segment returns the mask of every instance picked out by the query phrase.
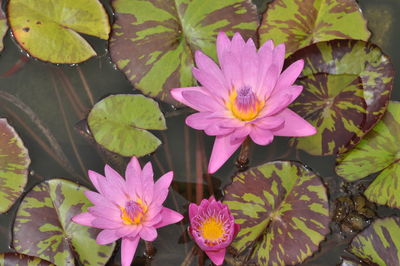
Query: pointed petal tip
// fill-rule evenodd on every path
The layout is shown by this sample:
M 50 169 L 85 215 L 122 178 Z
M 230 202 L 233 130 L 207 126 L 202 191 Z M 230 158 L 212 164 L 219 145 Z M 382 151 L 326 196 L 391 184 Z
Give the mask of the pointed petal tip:
M 218 266 L 223 264 L 226 251 L 226 248 L 215 251 L 204 251 L 214 264 Z

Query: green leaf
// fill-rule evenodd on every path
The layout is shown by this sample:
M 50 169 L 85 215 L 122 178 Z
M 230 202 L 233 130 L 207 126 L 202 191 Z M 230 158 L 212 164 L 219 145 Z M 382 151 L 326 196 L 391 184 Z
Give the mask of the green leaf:
M 3 39 L 8 29 L 7 21 L 5 16 L 2 10 L 0 10 L 0 51 L 2 51 L 4 47 L 3 44 Z M 0 0 L 0 6 L 2 6 L 2 0 Z
M 296 144 L 300 148 L 313 155 L 330 155 L 344 152 L 354 146 L 382 117 L 389 101 L 393 85 L 394 69 L 388 57 L 375 45 L 361 41 L 349 40 L 336 40 L 325 42 L 317 43 L 300 50 L 288 58 L 287 65 L 299 59 L 304 59 L 305 66 L 297 83 L 304 86 L 303 94 L 289 107 L 317 127 L 318 134 L 311 137 L 294 139 L 292 143 Z
M 47 266 L 54 265 L 49 262 L 41 259 L 37 257 L 28 256 L 23 254 L 15 253 L 0 253 L 0 265 L 5 266 L 9 265 L 16 266 Z
M 109 150 L 124 156 L 143 156 L 152 152 L 161 144 L 161 141 L 145 129 L 156 130 L 166 130 L 165 118 L 159 108 L 158 103 L 153 100 L 142 95 L 127 95 L 116 95 L 110 96 L 97 103 L 91 111 L 88 117 L 88 123 L 95 140 Z
M 107 13 L 101 3 L 97 0 L 43 0 L 39 1 L 33 0 L 10 0 L 7 7 L 7 14 L 12 32 L 19 45 L 23 48 L 31 55 L 44 61 L 48 61 L 54 63 L 78 63 L 86 60 L 91 57 L 97 54 L 79 33 L 95 36 L 107 41 L 110 31 L 110 27 Z
M 76 215 L 86 211 L 91 204 L 86 197 L 83 192 L 89 189 L 66 180 L 60 179 L 53 179 L 39 184 L 32 189 L 25 197 L 18 208 L 13 229 L 13 244 L 16 251 L 24 254 L 41 258 L 49 261 L 57 265 L 74 265 L 74 258 L 86 265 L 104 265 L 108 260 L 112 254 L 115 244 L 103 245 L 97 245 L 95 239 L 100 230 L 90 227 L 79 225 L 72 222 L 71 218 Z
M 384 204 L 393 207 L 400 208 L 400 145 L 399 141 L 400 131 L 400 102 L 390 102 L 388 109 L 382 120 L 364 137 L 358 145 L 348 152 L 340 155 L 337 159 L 337 165 L 336 170 L 337 174 L 343 177 L 348 181 L 355 181 L 365 177 L 373 173 L 383 170 L 370 185 L 364 194 L 369 200 L 380 204 Z
M 389 217 L 391 218 L 379 219 L 375 221 L 367 228 L 352 240 L 349 250 L 354 254 L 368 263 L 368 265 L 373 263 L 379 265 L 400 265 L 400 217 Z
M 201 50 L 208 55 L 216 58 L 215 44 L 217 35 L 221 30 L 231 35 L 235 32 L 239 32 L 246 38 L 255 37 L 255 32 L 258 26 L 258 19 L 255 6 L 248 0 L 226 0 L 222 1 L 208 0 L 166 0 L 162 1 L 152 0 L 147 1 L 137 0 L 112 0 L 116 18 L 110 43 L 110 51 L 112 59 L 136 88 L 140 89 L 143 93 L 170 103 L 176 103 L 169 94 L 169 90 L 173 88 L 195 86 L 196 82 L 192 75 L 191 70 L 194 64 L 193 54 L 197 50 Z
M 30 161 L 28 151 L 25 147 L 22 141 L 14 129 L 8 124 L 6 119 L 0 119 L 0 193 L 0 213 L 6 212 L 19 197 L 21 194 L 27 182 L 28 168 Z
M 291 265 L 300 263 L 313 254 L 318 248 L 319 244 L 329 231 L 328 225 L 330 221 L 327 195 L 326 190 L 320 178 L 297 162 L 276 161 L 268 163 L 241 173 L 234 177 L 232 184 L 226 188 L 224 200 L 233 214 L 236 223 L 240 224 L 241 228 L 239 233 L 232 245 L 238 252 L 243 252 L 247 247 L 252 246 L 251 260 L 260 265 Z
M 343 0 L 339 1 L 321 0 L 275 0 L 269 4 L 263 18 L 259 32 L 260 36 L 260 44 L 268 40 L 273 40 L 276 44 L 285 43 L 287 56 L 298 50 L 314 43 L 338 39 L 354 39 L 367 41 L 370 37 L 370 33 L 367 28 L 366 21 L 363 17 L 360 9 L 355 0 Z

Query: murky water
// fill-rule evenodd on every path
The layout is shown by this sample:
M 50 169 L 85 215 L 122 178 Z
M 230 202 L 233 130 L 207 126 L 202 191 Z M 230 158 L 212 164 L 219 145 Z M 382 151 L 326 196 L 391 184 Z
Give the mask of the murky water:
M 86 171 L 90 169 L 101 172 L 106 161 L 117 169 L 122 170 L 126 161 L 107 153 L 95 144 L 87 134 L 83 123 L 77 123 L 86 117 L 93 104 L 111 93 L 132 93 L 132 87 L 123 74 L 115 69 L 107 52 L 107 42 L 87 37 L 99 55 L 78 66 L 57 66 L 32 59 L 26 60 L 26 56 L 8 34 L 4 40 L 5 48 L 0 57 L 0 99 L 0 117 L 6 117 L 19 133 L 28 149 L 32 160 L 30 176 L 26 191 L 45 179 L 60 177 L 69 179 L 91 188 L 86 176 Z M 172 169 L 175 173 L 174 191 L 167 201 L 170 207 L 185 212 L 188 202 L 207 196 L 212 193 L 220 194 L 220 189 L 230 182 L 230 177 L 237 170 L 233 167 L 235 156 L 214 176 L 204 175 L 213 139 L 184 125 L 184 119 L 187 114 L 175 111 L 170 106 L 162 105 L 163 110 L 167 117 L 168 130 L 158 134 L 165 144 L 152 155 L 142 158 L 142 162 L 152 160 L 156 176 Z M 396 0 L 361 0 L 359 4 L 369 22 L 368 26 L 374 33 L 372 41 L 379 45 L 391 58 L 396 69 L 400 69 L 400 40 L 399 36 L 400 18 L 397 13 L 400 8 L 400 2 Z M 335 157 L 315 157 L 289 149 L 287 138 L 277 138 L 275 142 L 267 147 L 257 147 L 252 144 L 250 166 L 277 159 L 288 159 L 302 161 L 320 175 L 329 186 L 331 202 L 340 194 L 341 179 L 334 173 Z M 186 258 L 187 265 L 196 265 L 198 260 L 196 256 L 191 261 L 193 243 L 186 241 L 185 223 L 159 230 L 160 236 L 156 244 L 158 251 L 152 265 L 178 265 Z M 344 250 L 351 237 L 339 234 L 336 227 L 332 226 L 333 232 L 321 246 L 321 251 L 306 261 L 303 265 L 336 265 L 340 260 L 341 255 L 352 256 Z M 13 251 L 10 246 L 12 222 L 18 205 L 18 201 L 8 213 L 0 215 L 0 252 Z M 400 85 L 396 79 L 392 99 L 400 99 Z M 380 216 L 390 215 L 397 212 L 387 208 L 380 208 L 378 212 Z M 265 9 L 266 0 L 254 0 L 260 10 Z M 144 259 L 136 258 L 135 265 L 144 264 Z M 118 264 L 119 254 L 108 265 Z M 107 9 L 111 11 L 109 2 L 104 0 Z M 143 245 L 138 248 L 138 255 L 143 251 Z M 13 71 L 17 64 L 22 65 Z

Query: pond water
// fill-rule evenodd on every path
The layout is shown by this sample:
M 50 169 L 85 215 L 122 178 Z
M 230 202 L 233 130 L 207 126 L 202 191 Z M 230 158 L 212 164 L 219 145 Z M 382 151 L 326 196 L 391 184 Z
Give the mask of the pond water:
M 88 168 L 102 173 L 104 163 L 109 163 L 122 173 L 127 161 L 106 151 L 95 144 L 87 131 L 84 120 L 94 103 L 110 94 L 135 92 L 123 73 L 117 70 L 111 62 L 107 49 L 107 42 L 87 37 L 99 55 L 77 66 L 58 66 L 41 62 L 32 58 L 28 59 L 8 33 L 4 40 L 5 48 L 0 57 L 0 117 L 6 117 L 20 135 L 29 151 L 31 162 L 29 180 L 26 191 L 45 179 L 58 178 L 67 178 L 92 189 L 86 174 Z M 153 155 L 142 158 L 142 162 L 152 160 L 156 177 L 167 171 L 173 170 L 175 174 L 173 189 L 167 203 L 170 207 L 185 213 L 188 202 L 194 202 L 211 194 L 221 195 L 220 189 L 230 182 L 232 175 L 238 170 L 234 165 L 235 155 L 212 177 L 205 172 L 211 150 L 213 139 L 184 125 L 184 119 L 187 115 L 187 110 L 177 110 L 163 103 L 162 110 L 166 114 L 168 130 L 162 133 L 156 133 L 163 141 L 163 145 Z M 400 69 L 400 39 L 397 31 L 400 27 L 400 17 L 396 13 L 400 8 L 400 2 L 396 0 L 360 0 L 360 5 L 368 22 L 369 29 L 373 32 L 372 42 L 378 44 L 391 58 L 396 69 Z M 306 164 L 323 178 L 329 189 L 331 206 L 337 197 L 343 194 L 342 181 L 334 172 L 335 161 L 333 157 L 314 157 L 302 152 L 290 149 L 287 138 L 278 138 L 268 147 L 251 146 L 250 166 L 255 166 L 261 163 L 278 159 L 298 160 Z M 191 255 L 193 244 L 186 240 L 185 228 L 188 224 L 184 223 L 159 230 L 160 236 L 156 243 L 158 250 L 152 265 L 197 265 L 199 258 Z M 338 265 L 341 256 L 352 257 L 345 249 L 352 236 L 339 233 L 337 226 L 332 223 L 332 232 L 321 246 L 321 250 L 302 265 Z M 11 242 L 11 229 L 18 203 L 8 212 L 0 215 L 0 252 L 12 251 Z M 392 99 L 400 99 L 400 85 L 395 79 L 395 87 L 392 94 Z M 378 208 L 378 216 L 387 216 L 396 212 L 387 208 Z M 140 245 L 134 265 L 144 264 L 144 259 L 140 257 L 144 247 Z M 254 0 L 260 12 L 264 10 L 268 0 Z M 107 265 L 118 265 L 120 260 L 117 253 Z M 102 3 L 111 11 L 110 2 L 105 0 Z

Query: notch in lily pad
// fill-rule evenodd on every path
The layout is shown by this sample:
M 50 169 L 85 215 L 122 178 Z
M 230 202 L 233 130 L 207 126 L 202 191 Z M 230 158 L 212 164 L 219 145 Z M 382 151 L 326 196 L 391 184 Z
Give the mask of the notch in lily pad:
M 91 111 L 88 117 L 88 125 L 96 141 L 105 148 L 113 152 L 127 157 L 136 156 L 143 156 L 148 154 L 154 152 L 161 143 L 161 141 L 147 130 L 163 130 L 167 129 L 164 116 L 161 111 L 157 102 L 142 95 L 121 94 L 107 97 L 96 104 Z
M 300 263 L 317 251 L 320 243 L 329 232 L 329 226 L 330 218 L 327 191 L 319 177 L 299 163 L 286 161 L 276 161 L 259 166 L 238 174 L 233 178 L 233 182 L 225 189 L 224 203 L 228 205 L 236 223 L 240 224 L 240 231 L 232 244 L 233 248 L 241 254 L 250 247 L 249 261 L 260 265 L 294 265 Z
M 31 55 L 41 60 L 53 63 L 72 64 L 82 62 L 96 55 L 96 53 L 86 40 L 79 33 L 94 36 L 106 40 L 109 38 L 110 27 L 108 15 L 99 0 L 50 0 L 44 1 L 22 0 L 9 0 L 7 7 L 7 14 L 10 27 L 15 38 L 19 45 Z

